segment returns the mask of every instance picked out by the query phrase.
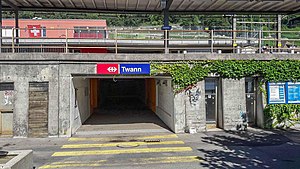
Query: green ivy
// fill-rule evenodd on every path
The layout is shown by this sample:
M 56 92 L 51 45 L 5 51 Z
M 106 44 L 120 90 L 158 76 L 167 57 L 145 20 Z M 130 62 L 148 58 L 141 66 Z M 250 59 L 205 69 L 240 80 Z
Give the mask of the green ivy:
M 188 88 L 194 85 L 205 78 L 211 73 L 217 74 L 221 77 L 225 78 L 240 79 L 244 77 L 255 76 L 263 77 L 263 81 L 259 83 L 262 86 L 266 81 L 273 82 L 300 81 L 300 61 L 296 60 L 273 60 L 269 61 L 243 60 L 220 60 L 216 61 L 184 61 L 171 63 L 155 62 L 151 63 L 151 75 L 169 75 L 172 77 L 175 91 L 179 92 Z M 279 128 L 289 127 L 295 123 L 300 121 L 298 117 L 300 110 L 300 105 L 286 104 L 280 105 L 267 105 L 264 111 L 265 117 L 266 127 L 272 128 L 275 127 L 281 127 Z M 260 90 L 266 95 L 266 91 L 261 87 Z
M 291 104 L 273 104 L 271 105 L 267 105 L 264 110 L 265 120 L 264 118 L 266 128 L 288 128 L 291 126 L 292 126 L 300 121 L 299 114 L 300 116 L 300 107 L 299 105 Z
M 171 63 L 155 62 L 151 63 L 151 71 L 152 75 L 162 74 L 169 75 L 173 78 L 173 82 L 175 86 L 175 90 L 181 90 L 197 83 L 197 82 L 202 80 L 206 77 L 211 73 L 219 74 L 220 77 L 227 78 L 239 79 L 245 77 L 257 75 L 263 77 L 265 81 L 279 82 L 292 81 L 296 81 L 300 79 L 300 61 L 296 60 L 285 60 L 281 61 L 277 60 L 268 61 L 244 60 L 224 60 L 220 61 L 184 61 Z

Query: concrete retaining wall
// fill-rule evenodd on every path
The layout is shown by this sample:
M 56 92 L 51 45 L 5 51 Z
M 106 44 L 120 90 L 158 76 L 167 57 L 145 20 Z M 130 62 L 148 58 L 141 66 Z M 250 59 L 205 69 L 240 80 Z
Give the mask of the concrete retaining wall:
M 89 118 L 90 114 L 90 99 L 89 95 L 90 87 L 89 79 L 77 78 L 73 78 L 71 86 L 73 86 L 71 89 L 71 96 L 70 100 L 71 104 L 71 115 L 72 133 L 73 135 L 76 131 L 82 124 L 84 122 Z
M 58 65 L 46 64 L 41 63 L 39 64 L 30 64 L 24 63 L 6 64 L 0 62 L 0 82 L 13 82 L 15 91 L 14 96 L 14 113 L 13 117 L 14 121 L 14 137 L 27 137 L 28 129 L 28 94 L 29 82 L 49 82 L 49 112 L 49 121 L 48 125 L 49 131 L 49 136 L 58 136 L 58 114 L 59 110 L 58 101 L 57 97 L 58 97 Z
M 14 151 L 9 151 L 8 155 L 18 155 L 16 156 L 5 164 L 0 164 L 0 168 L 3 169 L 33 169 L 33 151 L 31 150 L 18 150 Z
M 173 131 L 176 131 L 177 126 L 174 123 L 174 97 L 171 80 L 169 79 L 159 79 L 157 85 L 157 104 L 156 113 L 159 118 Z

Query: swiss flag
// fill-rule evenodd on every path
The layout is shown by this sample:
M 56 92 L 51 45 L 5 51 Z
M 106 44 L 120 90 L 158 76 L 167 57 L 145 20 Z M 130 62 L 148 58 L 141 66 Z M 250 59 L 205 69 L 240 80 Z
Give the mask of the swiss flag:
M 119 64 L 97 64 L 97 74 L 101 74 L 112 75 L 119 74 Z
M 29 32 L 29 37 L 33 38 L 37 38 L 41 37 L 41 25 L 27 25 Z

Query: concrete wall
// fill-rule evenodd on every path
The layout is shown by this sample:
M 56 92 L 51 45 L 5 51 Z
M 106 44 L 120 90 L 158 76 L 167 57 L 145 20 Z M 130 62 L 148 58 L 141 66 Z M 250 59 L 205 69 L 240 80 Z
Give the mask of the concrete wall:
M 71 120 L 72 128 L 71 126 L 72 132 L 70 133 L 74 134 L 76 131 L 82 124 L 84 122 L 89 118 L 90 114 L 90 83 L 89 79 L 77 78 L 73 78 L 72 82 L 73 82 L 71 90 L 71 99 L 70 97 L 71 103 L 71 112 L 70 112 Z
M 196 129 L 197 132 L 204 131 L 206 130 L 206 123 L 205 102 L 205 85 L 204 81 L 202 81 L 197 83 L 194 87 L 185 91 L 179 92 L 181 93 L 176 94 L 174 101 L 175 109 L 174 107 L 175 120 L 175 124 L 176 128 L 175 132 L 178 133 L 187 132 L 191 132 L 192 129 Z
M 59 136 L 62 137 L 70 137 L 72 132 L 71 129 L 71 122 L 70 118 L 71 118 L 72 111 L 71 107 L 73 106 L 71 102 L 72 101 L 71 96 L 71 94 L 75 92 L 71 90 L 75 89 L 74 88 L 72 80 L 72 75 L 77 74 L 95 74 L 96 70 L 95 64 L 89 64 L 85 63 L 79 64 L 72 63 L 68 64 L 64 64 L 60 64 L 59 75 L 59 104 L 60 109 L 59 116 Z
M 184 60 L 190 58 L 195 61 L 197 55 L 179 55 L 175 54 L 165 55 L 117 55 L 103 54 L 102 56 L 91 54 L 28 54 L 0 54 L 0 82 L 13 82 L 15 87 L 14 94 L 14 136 L 19 137 L 27 137 L 28 123 L 28 92 L 29 82 L 49 82 L 49 136 L 69 137 L 72 133 L 71 128 L 76 129 L 88 115 L 80 112 L 86 112 L 86 110 L 74 109 L 74 88 L 77 84 L 81 87 L 88 85 L 84 82 L 76 82 L 74 86 L 72 78 L 78 75 L 88 75 L 95 74 L 96 70 L 96 64 L 104 60 L 107 61 L 121 62 L 131 60 L 145 60 L 149 59 L 156 60 L 175 60 L 179 59 Z M 205 130 L 205 98 L 204 81 L 199 82 L 196 87 L 187 92 L 185 91 L 174 95 L 171 83 L 171 79 L 167 79 L 167 85 L 163 84 L 162 78 L 157 86 L 157 97 L 158 101 L 156 113 L 171 129 L 177 133 L 183 132 L 190 128 L 195 128 L 199 131 Z M 220 82 L 223 89 L 219 91 L 222 96 L 219 101 L 224 107 L 220 108 L 224 118 L 222 118 L 225 129 L 232 129 L 240 119 L 240 108 L 245 112 L 245 84 L 244 79 L 238 80 L 224 79 Z M 222 55 L 211 55 L 218 60 L 222 56 L 226 59 L 233 59 L 233 55 Z M 257 111 L 262 113 L 263 105 L 257 103 Z M 198 60 L 202 59 L 207 60 L 209 55 L 202 55 Z M 244 59 L 250 57 L 249 55 L 243 55 Z M 80 95 L 82 95 L 82 90 L 79 91 Z M 78 117 L 80 120 L 75 119 Z
M 0 168 L 3 169 L 32 169 L 33 167 L 33 151 L 31 150 L 18 150 L 14 151 L 10 151 L 9 150 L 8 155 L 16 155 L 15 157 L 8 161 L 8 162 L 4 164 L 0 164 Z
M 258 127 L 264 128 L 264 111 L 263 113 L 264 107 L 265 107 L 267 103 L 266 102 L 266 98 L 264 96 L 263 92 L 259 90 L 258 83 L 256 85 L 257 90 L 256 95 L 257 95 L 256 98 L 256 122 Z M 258 82 L 260 82 L 262 79 L 263 78 L 258 78 Z M 264 89 L 266 89 L 266 86 L 264 85 L 261 87 Z
M 176 124 L 174 124 L 174 96 L 171 81 L 170 79 L 159 79 L 161 80 L 157 80 L 157 104 L 156 113 L 159 118 L 168 126 L 171 130 L 176 132 Z
M 241 122 L 240 111 L 246 112 L 246 108 L 245 87 L 245 79 L 243 78 L 239 80 L 231 79 L 222 79 L 221 85 L 223 89 L 222 92 L 223 112 L 223 119 L 224 129 L 226 130 L 230 130 L 235 129 L 237 124 Z
M 22 64 L 15 64 L 0 62 L 0 82 L 13 82 L 15 87 L 14 100 L 14 110 L 13 114 L 14 128 L 14 137 L 27 137 L 28 127 L 28 94 L 29 82 L 49 82 L 49 111 L 48 109 L 49 117 L 49 121 L 48 125 L 49 131 L 49 136 L 57 136 L 58 132 L 58 114 L 59 110 L 58 101 L 58 66 L 51 64 L 42 64 L 44 63 L 36 64 L 23 62 Z

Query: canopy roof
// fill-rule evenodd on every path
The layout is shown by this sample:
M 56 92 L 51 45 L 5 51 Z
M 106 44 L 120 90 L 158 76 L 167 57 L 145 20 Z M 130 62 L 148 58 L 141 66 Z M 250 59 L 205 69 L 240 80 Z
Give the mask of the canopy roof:
M 169 1 L 166 5 L 162 5 L 161 1 L 167 1 L 165 0 L 2 0 L 3 10 L 22 10 L 45 11 L 55 11 L 90 12 L 98 12 L 121 13 L 160 13 L 164 7 L 169 9 L 171 13 L 197 14 L 213 13 L 211 14 L 222 13 L 234 13 L 261 14 L 265 13 L 276 14 L 285 14 L 296 13 L 300 11 L 300 0 L 167 0 Z

